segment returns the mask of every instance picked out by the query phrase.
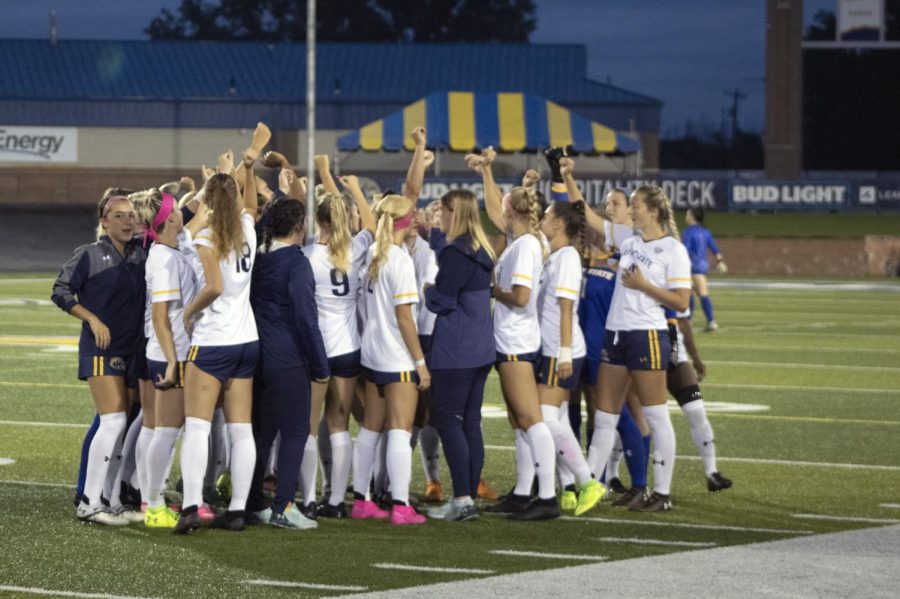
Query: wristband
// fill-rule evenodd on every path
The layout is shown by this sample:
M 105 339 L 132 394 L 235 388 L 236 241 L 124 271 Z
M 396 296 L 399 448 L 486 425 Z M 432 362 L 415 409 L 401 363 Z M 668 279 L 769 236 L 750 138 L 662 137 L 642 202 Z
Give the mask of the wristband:
M 424 358 L 417 360 L 414 363 L 415 367 L 424 366 L 426 362 Z
M 572 347 L 560 347 L 558 353 L 558 361 L 560 364 L 565 363 L 572 363 L 573 360 L 572 355 Z

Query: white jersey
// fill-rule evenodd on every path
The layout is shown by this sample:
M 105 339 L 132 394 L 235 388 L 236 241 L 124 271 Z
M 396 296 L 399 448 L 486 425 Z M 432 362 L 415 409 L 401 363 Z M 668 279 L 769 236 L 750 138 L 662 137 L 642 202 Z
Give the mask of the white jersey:
M 646 279 L 655 286 L 667 289 L 691 289 L 690 261 L 686 249 L 681 242 L 669 235 L 653 241 L 644 241 L 640 235 L 635 235 L 624 242 L 620 250 L 621 256 L 619 264 L 620 273 L 624 269 L 638 268 Z M 617 278 L 607 320 L 606 329 L 615 331 L 663 329 L 667 328 L 663 307 L 648 295 L 640 291 L 623 287 L 621 276 Z
M 357 319 L 357 300 L 360 288 L 360 275 L 366 260 L 367 251 L 373 240 L 371 232 L 364 230 L 355 236 L 351 242 L 348 270 L 345 274 L 334 267 L 327 245 L 316 243 L 304 246 L 302 251 L 310 261 L 315 279 L 315 295 L 318 312 L 318 323 L 323 339 L 327 356 L 330 358 L 355 352 L 361 347 Z
M 621 247 L 625 240 L 635 235 L 634 229 L 628 225 L 614 224 L 610 221 L 604 220 L 604 249 L 610 256 L 607 260 L 608 265 L 613 269 L 617 268 L 618 258 L 611 256 L 619 254 Z
M 419 297 L 414 265 L 411 256 L 403 249 L 392 243 L 387 258 L 380 268 L 378 280 L 366 282 L 366 316 L 362 341 L 361 362 L 364 367 L 380 372 L 399 372 L 416 370 L 414 361 L 402 337 L 396 316 L 396 305 L 416 304 Z M 371 263 L 374 247 L 369 250 L 367 263 Z
M 168 302 L 168 315 L 175 346 L 177 359 L 181 361 L 186 360 L 190 344 L 190 339 L 184 327 L 183 320 L 184 307 L 192 301 L 196 293 L 197 283 L 190 256 L 193 252 L 190 242 L 190 234 L 185 229 L 185 235 L 180 237 L 179 250 L 160 243 L 154 243 L 149 250 L 146 265 L 146 273 L 148 314 L 152 314 L 152 304 L 164 302 Z M 146 356 L 149 360 L 165 362 L 166 358 L 152 324 L 152 315 L 146 333 L 147 339 Z
M 493 318 L 496 347 L 499 353 L 513 355 L 535 352 L 541 349 L 540 327 L 537 311 L 538 294 L 536 286 L 539 284 L 543 267 L 542 245 L 533 234 L 523 234 L 511 242 L 498 259 L 494 272 L 496 283 L 502 291 L 511 291 L 515 285 L 526 287 L 532 290 L 528 302 L 524 307 L 511 307 L 499 301 L 495 302 Z
M 256 254 L 256 236 L 253 217 L 245 212 L 241 216 L 244 241 L 240 255 L 233 251 L 226 258 L 220 260 L 219 265 L 224 285 L 223 292 L 212 304 L 202 311 L 194 326 L 192 337 L 192 344 L 200 346 L 224 346 L 242 344 L 258 340 L 258 333 L 250 303 L 250 289 L 252 269 Z M 202 229 L 195 238 L 195 245 L 213 248 L 210 229 Z
M 418 288 L 420 297 L 424 297 L 424 286 L 429 285 L 434 285 L 438 270 L 435 252 L 431 248 L 426 240 L 417 235 L 415 239 L 415 245 L 410 254 L 413 260 Z M 417 327 L 419 335 L 432 335 L 437 315 L 426 308 L 424 302 L 418 307 L 417 316 Z
M 677 342 L 675 356 L 676 356 L 675 363 L 677 365 L 688 361 L 689 358 L 684 341 L 684 337 L 676 322 L 677 334 Z M 691 314 L 689 310 L 688 311 L 676 313 L 675 319 L 689 318 Z
M 559 299 L 568 299 L 573 301 L 571 348 L 573 358 L 583 358 L 586 354 L 586 347 L 578 316 L 578 308 L 583 277 L 582 262 L 577 250 L 571 246 L 566 246 L 551 254 L 541 277 L 539 298 L 540 330 L 542 345 L 542 354 L 551 357 L 558 357 L 560 344 L 560 310 Z

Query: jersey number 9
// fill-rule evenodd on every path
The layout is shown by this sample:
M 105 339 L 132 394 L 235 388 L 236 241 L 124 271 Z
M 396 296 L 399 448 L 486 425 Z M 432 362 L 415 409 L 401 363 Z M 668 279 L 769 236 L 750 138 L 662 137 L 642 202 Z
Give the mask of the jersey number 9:
M 336 269 L 332 269 L 330 272 L 331 282 L 334 287 L 332 294 L 339 297 L 347 295 L 350 292 L 349 279 L 345 273 Z

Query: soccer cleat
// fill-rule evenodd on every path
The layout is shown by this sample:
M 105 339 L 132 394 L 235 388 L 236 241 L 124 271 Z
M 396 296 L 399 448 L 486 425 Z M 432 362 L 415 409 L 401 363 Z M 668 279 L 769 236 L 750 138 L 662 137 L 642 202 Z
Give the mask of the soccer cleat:
M 424 524 L 427 520 L 425 517 L 417 513 L 413 507 L 408 505 L 393 505 L 391 512 L 391 524 L 396 525 L 411 525 Z
M 714 320 L 708 322 L 705 329 L 705 332 L 714 332 L 718 330 L 718 324 Z
M 144 523 L 144 515 L 141 511 L 129 509 L 121 505 L 117 510 L 113 510 L 115 514 L 126 519 L 130 523 Z
M 245 526 L 245 512 L 242 510 L 238 510 L 234 511 L 229 511 L 215 518 L 212 522 L 211 526 L 214 528 L 224 529 L 236 532 L 242 531 Z
M 574 491 L 566 490 L 562 492 L 560 499 L 560 510 L 564 512 L 573 512 L 576 508 L 578 501 L 578 497 Z
M 303 507 L 301 511 L 306 518 L 313 520 L 317 518 L 318 505 L 313 501 L 311 501 Z
M 231 475 L 229 471 L 224 471 L 219 477 L 216 482 L 216 489 L 224 502 L 230 501 L 232 490 L 232 486 Z
M 318 504 L 317 516 L 323 518 L 343 519 L 348 517 L 345 504 L 342 502 L 337 505 L 332 505 L 326 502 Z
M 580 490 L 577 501 L 577 505 L 574 511 L 574 516 L 579 516 L 584 514 L 594 508 L 602 499 L 606 495 L 607 491 L 606 487 L 594 479 L 580 485 Z
M 360 499 L 354 499 L 351 511 L 351 519 L 370 519 L 383 520 L 387 519 L 391 516 L 387 511 L 383 510 L 370 500 Z
M 154 508 L 148 508 L 144 515 L 144 523 L 147 528 L 162 529 L 172 529 L 178 524 L 179 516 L 166 505 Z
M 272 516 L 272 512 L 271 508 L 266 508 L 258 511 L 247 510 L 245 513 L 245 525 L 257 525 L 270 523 L 269 522 Z
M 449 521 L 460 522 L 477 519 L 481 516 L 478 510 L 473 504 L 469 504 L 457 508 L 454 513 L 448 514 L 445 520 Z
M 718 472 L 714 472 L 707 477 L 707 487 L 710 492 L 716 492 L 731 488 L 733 484 L 731 480 L 724 477 Z
M 618 477 L 612 477 L 608 482 L 606 486 L 611 493 L 620 494 L 624 493 L 628 490 L 626 488 Z
M 492 506 L 488 507 L 485 511 L 495 513 L 499 513 L 512 514 L 521 512 L 527 509 L 531 502 L 530 497 L 518 495 L 511 493 Z
M 198 508 L 197 512 L 200 520 L 204 522 L 210 522 L 214 520 L 216 516 L 215 512 L 206 503 L 202 503 Z
M 80 520 L 110 526 L 126 526 L 130 524 L 130 521 L 122 516 L 111 513 L 105 506 L 91 506 L 81 503 L 76 510 L 76 515 Z
M 558 518 L 561 516 L 558 500 L 554 497 L 549 499 L 538 499 L 530 503 L 526 509 L 520 512 L 509 514 L 508 518 L 512 520 L 523 521 L 529 521 L 548 520 Z
M 492 501 L 496 501 L 499 497 L 496 491 L 487 484 L 482 477 L 479 481 L 477 489 L 477 494 L 478 498 L 487 500 Z
M 612 506 L 623 507 L 630 507 L 634 504 L 641 502 L 647 493 L 646 487 L 631 487 L 619 498 L 612 502 Z
M 445 503 L 436 507 L 428 508 L 427 513 L 428 517 L 435 519 L 446 519 L 447 515 L 453 511 L 454 505 L 453 500 L 449 500 Z
M 184 509 L 177 523 L 173 529 L 173 534 L 185 535 L 196 529 L 200 528 L 201 521 L 197 513 L 197 506 L 191 506 Z
M 435 481 L 429 480 L 426 486 L 424 497 L 425 501 L 437 503 L 443 501 L 444 495 L 441 481 Z
M 670 496 L 654 492 L 649 495 L 645 495 L 642 501 L 632 504 L 629 508 L 630 511 L 641 512 L 657 512 L 668 511 L 672 509 L 672 502 Z
M 283 528 L 288 528 L 301 530 L 304 529 L 313 529 L 318 527 L 316 520 L 307 518 L 292 502 L 286 508 L 283 513 L 273 513 L 269 521 L 270 525 Z

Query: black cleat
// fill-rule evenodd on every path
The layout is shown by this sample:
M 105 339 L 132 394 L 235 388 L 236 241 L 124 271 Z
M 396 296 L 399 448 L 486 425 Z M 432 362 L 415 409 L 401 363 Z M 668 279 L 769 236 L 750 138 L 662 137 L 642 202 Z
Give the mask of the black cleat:
M 337 505 L 332 505 L 326 502 L 319 504 L 316 516 L 324 518 L 344 519 L 348 517 L 345 505 L 343 502 Z
M 672 502 L 670 496 L 654 492 L 649 495 L 645 495 L 641 501 L 635 503 L 629 507 L 629 511 L 642 512 L 657 512 L 668 511 L 672 509 Z
M 172 530 L 173 534 L 186 535 L 194 530 L 198 529 L 201 525 L 201 521 L 197 512 L 199 506 L 189 506 L 183 510 L 176 525 Z
M 561 514 L 558 501 L 555 497 L 548 499 L 539 499 L 530 503 L 526 509 L 520 512 L 509 514 L 508 518 L 512 520 L 523 521 L 530 521 L 547 520 L 559 518 Z
M 719 472 L 715 472 L 707 477 L 707 487 L 710 492 L 716 492 L 731 488 L 733 484 L 731 480 L 724 477 Z
M 502 499 L 494 505 L 484 508 L 486 512 L 496 513 L 513 514 L 525 511 L 529 506 L 531 502 L 530 497 L 511 493 L 501 498 Z
M 611 503 L 614 506 L 625 507 L 629 507 L 643 501 L 643 500 L 647 493 L 646 487 L 631 487 L 630 489 L 626 490 L 623 495 Z
M 229 511 L 217 517 L 212 521 L 211 526 L 214 528 L 224 529 L 236 532 L 242 531 L 245 526 L 245 512 L 241 510 L 239 511 Z
M 314 520 L 317 518 L 318 506 L 314 501 L 310 501 L 310 502 L 301 508 L 300 510 L 303 515 L 312 520 Z
M 139 512 L 142 500 L 141 492 L 133 487 L 126 481 L 121 481 L 120 501 L 124 507 Z
M 619 494 L 626 493 L 628 489 L 624 485 L 618 477 L 612 477 L 607 483 L 607 487 L 611 493 Z

